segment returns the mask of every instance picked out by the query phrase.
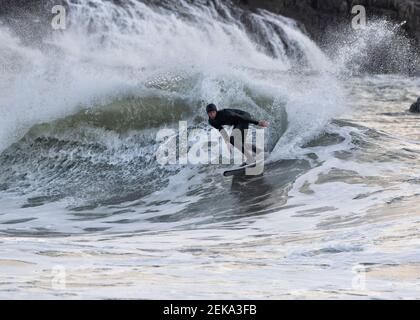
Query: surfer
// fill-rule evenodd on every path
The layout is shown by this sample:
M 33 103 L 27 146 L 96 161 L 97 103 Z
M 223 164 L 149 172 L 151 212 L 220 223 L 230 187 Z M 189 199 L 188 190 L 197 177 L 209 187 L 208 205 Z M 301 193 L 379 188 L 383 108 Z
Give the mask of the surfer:
M 269 126 L 268 122 L 264 120 L 254 120 L 248 112 L 236 109 L 229 109 L 217 110 L 216 105 L 210 104 L 205 108 L 209 118 L 209 124 L 220 132 L 227 145 L 231 148 L 231 145 L 237 148 L 246 157 L 246 161 L 243 165 L 249 164 L 254 162 L 252 154 L 247 151 L 245 147 L 246 134 L 250 123 L 265 128 Z M 224 125 L 233 126 L 233 133 L 230 137 L 223 127 Z M 252 149 L 256 154 L 256 147 L 253 145 Z

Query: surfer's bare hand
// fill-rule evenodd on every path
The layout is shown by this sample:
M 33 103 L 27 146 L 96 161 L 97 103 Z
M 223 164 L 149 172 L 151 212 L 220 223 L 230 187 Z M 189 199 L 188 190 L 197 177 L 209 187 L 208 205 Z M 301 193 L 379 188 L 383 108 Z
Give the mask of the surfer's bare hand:
M 263 120 L 262 120 L 260 121 L 259 121 L 258 125 L 261 127 L 266 128 L 270 125 L 269 124 L 267 121 Z

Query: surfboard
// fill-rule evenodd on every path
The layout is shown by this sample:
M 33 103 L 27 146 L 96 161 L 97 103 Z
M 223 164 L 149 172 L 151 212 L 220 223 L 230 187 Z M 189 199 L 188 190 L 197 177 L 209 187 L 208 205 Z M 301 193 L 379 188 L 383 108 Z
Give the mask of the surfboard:
M 261 160 L 249 165 L 243 166 L 238 168 L 225 171 L 223 173 L 224 176 L 227 177 L 239 175 L 246 175 L 246 170 L 249 169 L 254 168 L 258 165 L 261 165 L 261 163 L 264 167 L 264 160 Z M 254 175 L 249 175 L 250 177 Z

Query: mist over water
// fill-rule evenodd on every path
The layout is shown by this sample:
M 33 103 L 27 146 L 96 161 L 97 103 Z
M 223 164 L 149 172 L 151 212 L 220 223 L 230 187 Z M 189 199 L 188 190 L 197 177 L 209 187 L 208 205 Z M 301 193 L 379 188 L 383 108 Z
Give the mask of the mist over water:
M 402 226 L 401 236 L 410 238 L 390 253 L 398 267 L 410 268 L 418 262 L 413 248 L 417 239 L 408 232 L 415 227 L 420 169 L 416 160 L 419 152 L 417 117 L 407 114 L 404 109 L 420 94 L 418 77 L 371 75 L 365 73 L 389 65 L 402 74 L 417 70 L 418 61 L 408 40 L 389 22 L 375 21 L 362 33 L 347 34 L 333 41 L 324 53 L 291 19 L 260 10 L 248 12 L 225 1 L 125 1 L 118 4 L 103 0 L 78 1 L 68 0 L 67 30 L 49 31 L 36 41 L 27 41 L 7 24 L 0 24 L 0 240 L 7 244 L 0 267 L 11 261 L 26 261 L 46 270 L 49 263 L 62 264 L 78 279 L 89 278 L 90 270 L 104 266 L 116 271 L 123 264 L 129 286 L 149 288 L 152 296 L 174 297 L 153 281 L 153 265 L 160 265 L 163 274 L 185 280 L 164 281 L 169 287 L 190 292 L 192 297 L 210 297 L 218 292 L 220 297 L 243 297 L 246 292 L 253 292 L 253 297 L 310 297 L 316 292 L 328 296 L 351 296 L 352 266 L 365 263 L 378 264 L 377 274 L 387 266 L 383 256 L 371 253 L 385 251 L 389 241 L 382 232 Z M 224 179 L 222 172 L 230 165 L 159 165 L 156 160 L 158 130 L 165 128 L 178 130 L 178 121 L 187 121 L 190 135 L 189 146 L 198 137 L 193 128 L 210 132 L 204 108 L 210 101 L 222 108 L 239 108 L 271 123 L 265 134 L 267 161 L 264 177 Z M 104 269 L 92 280 L 98 290 L 78 285 L 62 294 L 86 297 L 117 297 L 121 287 L 115 274 L 111 275 Z M 219 268 L 228 265 L 238 274 L 237 278 L 223 278 L 227 294 L 202 280 L 195 288 L 188 285 L 198 279 L 220 280 Z M 376 289 L 361 294 L 382 296 L 386 280 L 381 279 Z M 305 277 L 308 273 L 319 279 L 332 272 L 331 286 Z M 259 285 L 247 280 L 256 260 L 262 264 L 254 276 Z M 282 283 L 277 282 L 280 274 L 294 274 Z M 127 297 L 138 297 L 138 291 L 125 290 Z M 401 294 L 412 289 L 402 284 Z M 40 294 L 48 297 L 52 292 L 41 290 Z M 36 291 L 46 279 L 39 278 Z M 107 289 L 103 279 L 112 279 Z M 19 273 L 10 276 L 20 282 Z M 120 260 L 126 254 L 134 259 Z M 21 247 L 12 239 L 21 239 Z M 369 238 L 378 240 L 373 246 Z M 71 255 L 73 260 L 60 259 Z
M 408 38 L 404 33 L 402 28 L 404 23 L 398 24 L 382 19 L 376 19 L 369 22 L 364 28 L 356 30 L 340 29 L 329 35 L 329 40 L 326 40 L 328 54 L 338 67 L 340 74 L 348 76 L 356 76 L 362 74 L 403 74 L 409 76 L 419 75 L 420 71 L 420 56 L 417 48 L 413 40 Z

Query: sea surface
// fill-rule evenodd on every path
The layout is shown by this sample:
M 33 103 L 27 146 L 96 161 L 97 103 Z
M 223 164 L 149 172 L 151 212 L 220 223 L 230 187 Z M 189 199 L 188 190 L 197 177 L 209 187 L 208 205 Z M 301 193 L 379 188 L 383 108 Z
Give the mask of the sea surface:
M 261 10 L 250 14 L 225 2 L 158 1 L 154 2 L 127 1 L 119 5 L 103 0 L 81 2 L 68 0 L 68 29 L 47 34 L 36 44 L 21 39 L 18 31 L 0 23 L 0 214 L 0 299 L 109 299 L 118 298 L 153 299 L 394 299 L 420 298 L 420 163 L 420 116 L 407 111 L 420 94 L 420 77 L 413 75 L 364 73 L 361 59 L 376 46 L 382 49 L 389 42 L 405 43 L 392 24 L 379 20 L 327 50 L 319 48 L 293 20 Z M 187 121 L 189 150 L 211 130 L 206 121 L 205 104 L 212 102 L 223 108 L 239 108 L 271 123 L 265 134 L 266 165 L 263 176 L 224 178 L 222 172 L 234 165 L 197 163 L 160 164 L 156 157 L 163 143 L 156 138 L 161 129 L 171 129 L 177 142 L 179 121 Z M 405 67 L 419 64 L 404 47 L 404 56 L 389 57 Z M 198 144 L 200 154 L 208 153 L 208 143 Z

